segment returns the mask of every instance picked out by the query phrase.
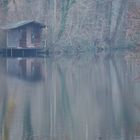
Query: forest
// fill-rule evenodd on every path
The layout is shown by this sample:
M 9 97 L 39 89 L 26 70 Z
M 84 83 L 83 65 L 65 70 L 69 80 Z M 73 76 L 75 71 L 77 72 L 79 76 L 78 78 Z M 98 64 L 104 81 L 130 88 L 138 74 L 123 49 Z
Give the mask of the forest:
M 57 51 L 61 50 L 65 52 L 79 50 L 83 52 L 72 55 L 49 56 L 23 57 L 21 56 L 15 57 L 10 53 L 12 57 L 1 57 L 0 62 L 0 140 L 136 140 L 140 139 L 140 55 L 139 51 L 140 39 L 140 0 L 0 0 L 0 28 L 8 24 L 17 23 L 21 21 L 36 21 L 44 24 L 43 36 L 39 38 L 45 45 L 44 47 Z M 123 49 L 118 53 L 101 53 L 91 52 L 97 48 L 101 49 L 111 48 Z M 4 48 L 8 46 L 6 43 L 6 32 L 0 29 L 0 48 Z M 126 47 L 137 48 L 137 51 L 121 51 Z M 32 33 L 29 38 L 25 34 L 25 44 L 27 37 L 31 41 Z M 22 50 L 21 47 L 13 45 L 18 50 Z M 23 46 L 23 50 L 27 48 Z M 28 51 L 31 47 L 28 46 Z
M 133 47 L 134 46 L 139 46 L 140 16 L 140 0 L 0 0 L 0 24 L 1 26 L 9 23 L 13 23 L 24 20 L 33 20 L 42 22 L 47 25 L 47 30 L 44 31 L 44 39 L 47 43 L 46 42 L 46 47 L 51 47 L 56 49 L 80 49 L 84 50 L 91 49 L 95 47 L 125 47 L 129 45 Z M 0 31 L 0 46 L 3 47 L 5 46 L 5 35 L 3 31 Z

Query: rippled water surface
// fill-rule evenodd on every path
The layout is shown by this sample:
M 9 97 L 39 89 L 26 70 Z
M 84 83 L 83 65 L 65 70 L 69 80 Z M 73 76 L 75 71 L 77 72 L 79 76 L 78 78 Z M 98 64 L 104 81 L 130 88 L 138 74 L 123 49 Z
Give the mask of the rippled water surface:
M 139 93 L 140 81 L 140 60 L 137 56 L 125 54 L 114 54 L 110 55 L 102 53 L 100 54 L 87 54 L 70 57 L 50 58 L 27 58 L 29 59 L 21 58 L 9 58 L 0 60 L 0 136 L 0 140 L 132 140 L 139 139 L 140 131 L 140 97 Z

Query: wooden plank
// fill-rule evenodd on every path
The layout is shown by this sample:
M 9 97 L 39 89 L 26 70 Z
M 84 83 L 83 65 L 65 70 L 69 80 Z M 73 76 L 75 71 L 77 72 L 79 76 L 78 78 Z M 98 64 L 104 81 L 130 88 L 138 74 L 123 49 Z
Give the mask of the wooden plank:
M 0 52 L 3 57 L 34 57 L 40 54 L 41 53 L 42 55 L 43 51 L 45 55 L 45 53 L 44 48 L 2 48 L 1 47 Z

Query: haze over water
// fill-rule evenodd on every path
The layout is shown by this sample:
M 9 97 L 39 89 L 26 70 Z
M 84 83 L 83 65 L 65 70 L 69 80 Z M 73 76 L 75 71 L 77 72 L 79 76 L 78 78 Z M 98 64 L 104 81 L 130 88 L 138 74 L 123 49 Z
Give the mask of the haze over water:
M 0 68 L 0 124 L 1 140 L 133 140 L 137 139 L 140 134 L 140 100 L 139 89 L 140 83 L 139 62 L 139 58 L 126 53 L 113 53 L 109 55 L 105 53 L 96 54 L 88 53 L 76 56 L 68 57 L 65 56 L 57 58 L 26 58 L 21 59 L 13 58 L 1 59 Z

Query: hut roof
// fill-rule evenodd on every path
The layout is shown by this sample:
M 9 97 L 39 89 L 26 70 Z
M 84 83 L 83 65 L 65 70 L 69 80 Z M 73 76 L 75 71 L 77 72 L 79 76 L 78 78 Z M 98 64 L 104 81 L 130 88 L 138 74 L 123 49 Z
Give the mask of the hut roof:
M 15 29 L 21 27 L 26 26 L 30 24 L 35 25 L 41 28 L 45 28 L 45 25 L 42 23 L 32 20 L 27 20 L 23 21 L 20 21 L 15 23 L 11 23 L 4 26 L 0 27 L 0 29 L 6 30 Z

